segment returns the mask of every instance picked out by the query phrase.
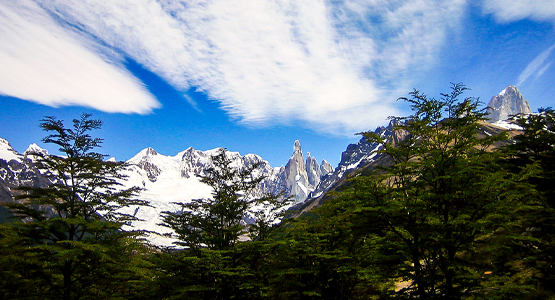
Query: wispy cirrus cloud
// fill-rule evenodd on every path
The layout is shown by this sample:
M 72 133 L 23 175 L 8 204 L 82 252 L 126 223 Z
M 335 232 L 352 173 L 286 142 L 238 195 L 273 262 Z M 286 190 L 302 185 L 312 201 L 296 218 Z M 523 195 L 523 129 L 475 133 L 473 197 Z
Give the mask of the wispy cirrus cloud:
M 0 2 L 0 94 L 12 96 L 52 106 L 71 105 L 81 105 L 109 112 L 147 113 L 161 105 L 135 77 L 125 70 L 117 60 L 99 56 L 94 50 L 94 45 L 80 39 L 62 28 L 42 9 L 36 3 L 22 0 L 15 2 Z
M 541 22 L 550 22 L 555 24 L 555 0 L 484 0 L 482 8 L 485 13 L 493 15 L 499 22 L 504 23 L 514 22 L 525 19 L 529 19 Z M 533 59 L 519 75 L 517 81 L 518 87 L 532 77 L 537 78 L 544 74 L 553 62 L 547 60 L 555 48 L 555 44 L 543 51 L 534 59 Z
M 546 62 L 552 52 L 555 48 L 555 44 L 545 50 L 541 53 L 533 60 L 528 64 L 526 68 L 522 71 L 518 78 L 518 82 L 517 85 L 519 86 L 527 80 L 532 76 L 535 75 L 535 79 L 544 74 L 543 73 L 552 65 L 552 61 Z
M 284 0 L 278 1 L 248 0 L 210 1 L 200 0 L 172 1 L 136 0 L 103 1 L 81 0 L 37 1 L 36 9 L 45 17 L 52 16 L 59 22 L 28 23 L 39 28 L 46 28 L 69 42 L 61 47 L 72 53 L 84 42 L 97 46 L 90 57 L 81 54 L 75 55 L 95 65 L 108 65 L 113 72 L 127 74 L 121 63 L 122 57 L 130 57 L 165 80 L 178 90 L 185 91 L 192 87 L 205 93 L 239 121 L 247 124 L 262 125 L 270 123 L 301 123 L 320 131 L 351 134 L 383 123 L 386 116 L 398 114 L 393 102 L 399 95 L 404 95 L 419 72 L 434 64 L 448 31 L 459 26 L 458 22 L 464 11 L 467 1 L 393 1 L 379 0 L 367 1 L 351 0 L 336 2 L 317 0 Z M 71 97 L 65 97 L 66 104 L 74 104 Z M 102 73 L 97 73 L 98 77 L 116 78 Z M 39 96 L 28 95 L 25 99 L 32 99 Z M 68 61 L 60 60 L 62 66 Z M 14 33 L 22 29 L 13 28 Z

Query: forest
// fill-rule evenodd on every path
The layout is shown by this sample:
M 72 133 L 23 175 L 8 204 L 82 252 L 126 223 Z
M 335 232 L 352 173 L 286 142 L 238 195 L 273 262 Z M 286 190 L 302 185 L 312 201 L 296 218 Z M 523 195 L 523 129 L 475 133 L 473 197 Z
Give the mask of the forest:
M 103 140 L 92 135 L 103 123 L 85 113 L 68 127 L 55 117 L 44 117 L 39 126 L 48 134 L 42 142 L 56 145 L 63 156 L 37 154 L 37 166 L 54 183 L 46 188 L 20 187 L 16 202 L 4 204 L 17 216 L 12 222 L 0 224 L 0 299 L 363 299 L 555 299 L 555 111 L 548 107 L 530 115 L 513 117 L 522 130 L 504 131 L 497 135 L 486 135 L 481 130 L 488 113 L 477 98 L 463 96 L 467 89 L 463 84 L 453 84 L 451 90 L 436 99 L 415 90 L 402 100 L 412 108 L 412 115 L 391 118 L 395 123 L 396 138 L 387 139 L 371 132 L 360 133 L 370 142 L 379 142 L 386 161 L 375 168 L 362 170 L 327 195 L 322 205 L 300 215 L 283 209 L 289 203 L 278 195 L 256 195 L 251 192 L 263 178 L 256 175 L 257 165 L 241 170 L 232 169 L 224 150 L 212 158 L 214 165 L 200 180 L 213 188 L 212 197 L 179 204 L 180 210 L 163 212 L 162 225 L 171 228 L 179 241 L 173 250 L 150 245 L 141 231 L 123 230 L 135 216 L 121 213 L 121 207 L 150 205 L 136 197 L 140 188 L 121 189 L 122 171 L 126 163 L 107 160 L 97 151 Z M 243 216 L 254 207 L 260 207 L 249 224 L 243 223 Z

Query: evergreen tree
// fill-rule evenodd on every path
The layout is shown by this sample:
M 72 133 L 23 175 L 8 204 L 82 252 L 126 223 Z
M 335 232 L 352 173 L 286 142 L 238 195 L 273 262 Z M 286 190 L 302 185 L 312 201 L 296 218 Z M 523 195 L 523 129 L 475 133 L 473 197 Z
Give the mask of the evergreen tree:
M 384 258 L 374 246 L 380 244 L 377 237 L 359 231 L 353 225 L 352 214 L 346 212 L 345 202 L 332 202 L 325 203 L 323 207 L 317 208 L 315 218 L 305 216 L 293 221 L 285 227 L 278 241 L 273 244 L 272 254 L 265 267 L 270 270 L 268 295 L 270 299 L 327 299 L 331 300 L 376 299 L 383 294 L 382 291 L 392 287 L 392 280 L 388 281 L 386 276 L 380 276 L 390 271 L 385 268 L 378 270 L 375 262 L 379 260 L 385 265 Z
M 72 128 L 66 128 L 61 120 L 51 117 L 47 117 L 41 121 L 40 127 L 50 134 L 44 138 L 43 142 L 57 145 L 62 156 L 35 153 L 37 167 L 53 182 L 48 188 L 19 187 L 26 193 L 16 198 L 19 202 L 6 204 L 21 221 L 4 227 L 0 235 L 4 246 L 2 250 L 18 268 L 12 270 L 15 278 L 19 278 L 22 285 L 6 291 L 15 298 L 27 296 L 48 299 L 79 299 L 83 297 L 102 299 L 116 296 L 110 292 L 121 289 L 111 279 L 126 272 L 125 268 L 126 254 L 130 253 L 135 242 L 132 238 L 136 233 L 121 230 L 123 225 L 127 225 L 135 218 L 119 210 L 130 205 L 146 205 L 146 202 L 134 199 L 138 188 L 124 189 L 118 188 L 120 180 L 124 179 L 120 172 L 125 167 L 124 163 L 103 160 L 104 156 L 93 151 L 103 143 L 101 139 L 92 137 L 89 132 L 101 127 L 102 121 L 90 119 L 91 114 L 83 114 L 80 119 L 74 119 Z
M 283 200 L 275 195 L 255 195 L 256 189 L 265 177 L 256 171 L 261 164 L 254 164 L 242 170 L 232 167 L 232 162 L 227 155 L 225 149 L 221 149 L 219 153 L 211 158 L 213 166 L 206 171 L 206 175 L 200 176 L 201 181 L 212 188 L 212 198 L 195 199 L 187 203 L 176 203 L 181 207 L 180 211 L 174 212 L 166 211 L 162 213 L 163 219 L 162 225 L 173 229 L 179 240 L 176 244 L 187 247 L 191 251 L 198 253 L 204 248 L 215 250 L 223 250 L 228 249 L 236 245 L 240 236 L 249 232 L 252 239 L 259 239 L 264 238 L 274 222 L 281 216 L 282 208 L 287 204 L 287 200 Z M 247 226 L 242 219 L 249 213 L 253 213 L 254 219 L 252 226 Z
M 526 261 L 528 266 L 533 268 L 528 271 L 540 270 L 535 279 L 540 282 L 543 289 L 555 292 L 555 177 L 555 112 L 552 108 L 540 109 L 538 113 L 524 116 L 516 116 L 515 121 L 522 129 L 519 134 L 514 137 L 515 143 L 511 144 L 506 147 L 508 157 L 506 161 L 509 168 L 512 172 L 517 172 L 521 169 L 527 169 L 531 168 L 536 171 L 528 177 L 528 182 L 538 190 L 535 199 L 535 206 L 521 212 L 522 232 L 531 239 L 516 244 L 513 248 L 520 258 Z
M 523 196 L 515 179 L 498 165 L 499 152 L 491 150 L 493 144 L 507 138 L 504 134 L 496 136 L 480 135 L 479 129 L 487 113 L 479 108 L 479 100 L 472 98 L 458 99 L 466 88 L 460 84 L 454 84 L 450 94 L 442 94 L 441 99 L 430 98 L 416 90 L 410 94 L 411 98 L 400 98 L 410 103 L 414 113 L 409 117 L 397 118 L 395 129 L 403 139 L 397 141 L 387 140 L 373 133 L 363 133 L 370 142 L 377 142 L 383 145 L 379 152 L 388 155 L 392 164 L 383 168 L 371 176 L 360 176 L 354 179 L 351 187 L 343 191 L 338 201 L 353 201 L 357 203 L 353 220 L 360 223 L 353 225 L 364 228 L 380 237 L 394 255 L 403 254 L 405 262 L 399 261 L 395 271 L 388 275 L 401 278 L 410 285 L 398 290 L 397 294 L 423 298 L 460 299 L 465 292 L 480 292 L 480 276 L 483 272 L 472 258 L 477 250 L 478 242 L 509 222 L 513 211 Z
M 232 168 L 232 163 L 224 148 L 211 158 L 213 165 L 200 177 L 202 182 L 208 185 L 213 189 L 211 198 L 195 199 L 187 203 L 178 203 L 182 210 L 174 212 L 166 211 L 162 213 L 163 225 L 173 229 L 179 241 L 175 243 L 186 248 L 166 255 L 159 255 L 159 262 L 164 265 L 165 274 L 172 274 L 172 276 L 162 276 L 159 281 L 162 286 L 170 285 L 166 291 L 168 298 L 207 299 L 263 299 L 263 273 L 260 266 L 267 255 L 264 242 L 277 219 L 281 216 L 283 207 L 288 202 L 275 195 L 256 195 L 256 189 L 265 177 L 257 170 L 260 164 L 254 164 L 242 169 Z M 254 220 L 253 224 L 245 224 L 244 219 L 249 213 Z M 239 243 L 240 236 L 251 237 L 251 242 Z

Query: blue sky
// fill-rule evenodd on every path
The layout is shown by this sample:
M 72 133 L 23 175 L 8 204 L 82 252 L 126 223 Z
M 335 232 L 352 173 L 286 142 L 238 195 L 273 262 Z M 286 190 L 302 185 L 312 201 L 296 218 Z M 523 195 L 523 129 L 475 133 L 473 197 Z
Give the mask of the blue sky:
M 472 90 L 464 95 L 478 97 L 485 102 L 510 84 L 516 85 L 535 111 L 538 107 L 554 106 L 555 50 L 555 0 L 458 0 L 450 1 L 410 0 L 348 0 L 342 1 L 298 0 L 157 1 L 153 0 L 83 1 L 0 0 L 0 137 L 7 139 L 17 151 L 23 152 L 29 144 L 36 143 L 52 152 L 56 149 L 40 142 L 44 134 L 37 125 L 43 116 L 53 116 L 69 121 L 85 111 L 104 121 L 104 128 L 96 134 L 105 140 L 101 152 L 125 161 L 144 148 L 152 147 L 164 155 L 174 155 L 190 146 L 202 150 L 224 147 L 242 154 L 257 153 L 276 167 L 285 164 L 292 152 L 294 140 L 300 140 L 304 152 L 337 166 L 344 148 L 360 139 L 354 134 L 387 124 L 387 116 L 408 114 L 408 106 L 395 100 L 416 88 L 430 96 L 449 91 L 450 82 L 462 82 Z

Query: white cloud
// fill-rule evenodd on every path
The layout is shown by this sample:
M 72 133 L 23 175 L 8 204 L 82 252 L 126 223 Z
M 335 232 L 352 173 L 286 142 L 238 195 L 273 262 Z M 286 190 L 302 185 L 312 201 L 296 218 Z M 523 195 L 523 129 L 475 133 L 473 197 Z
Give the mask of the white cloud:
M 555 0 L 484 0 L 483 4 L 483 8 L 486 13 L 493 14 L 500 22 L 507 22 L 516 21 L 528 18 L 538 21 L 546 21 L 555 22 Z
M 103 59 L 91 49 L 93 45 L 84 43 L 62 28 L 43 10 L 32 1 L 0 2 L 0 94 L 16 97 L 52 106 L 69 105 L 81 105 L 108 112 L 147 113 L 160 105 L 141 83 L 122 67 Z
M 527 80 L 531 76 L 535 74 L 535 78 L 537 78 L 543 74 L 547 70 L 551 64 L 551 62 L 546 63 L 547 58 L 549 57 L 551 53 L 555 48 L 555 44 L 545 50 L 541 53 L 533 60 L 528 64 L 526 68 L 522 71 L 518 78 L 517 86 L 519 86 Z
M 133 0 L 104 1 L 86 0 L 38 1 L 47 11 L 68 24 L 77 28 L 83 38 L 95 38 L 110 47 L 96 49 L 105 57 L 114 57 L 110 49 L 116 49 L 166 80 L 178 90 L 185 91 L 192 87 L 204 92 L 240 121 L 247 124 L 288 123 L 301 123 L 321 131 L 350 134 L 382 124 L 387 116 L 398 114 L 393 101 L 412 88 L 412 80 L 424 69 L 434 64 L 444 42 L 447 31 L 457 27 L 459 19 L 464 13 L 466 1 L 418 0 L 393 1 L 379 0 L 368 1 L 348 0 L 340 2 L 319 0 L 239 0 L 219 1 L 197 0 L 175 1 Z

